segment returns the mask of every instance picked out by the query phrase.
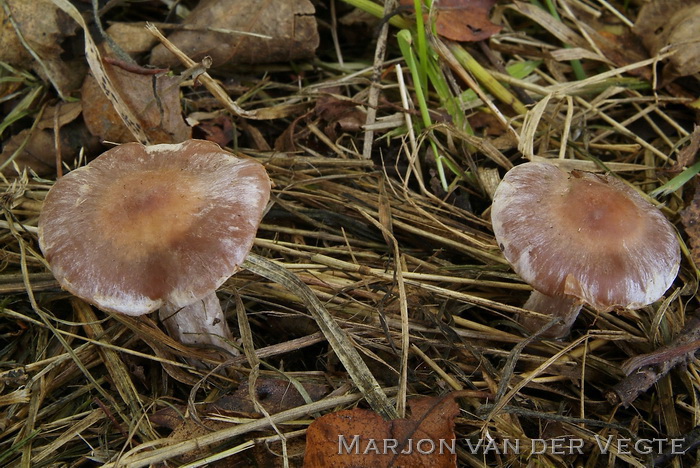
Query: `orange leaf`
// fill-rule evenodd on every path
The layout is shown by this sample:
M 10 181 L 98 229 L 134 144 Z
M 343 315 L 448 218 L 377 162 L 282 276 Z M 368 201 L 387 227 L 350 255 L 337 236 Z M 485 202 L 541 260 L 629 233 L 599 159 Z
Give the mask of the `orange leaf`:
M 191 129 L 183 119 L 180 98 L 179 77 L 163 75 L 150 75 L 130 70 L 122 65 L 116 65 L 105 59 L 104 64 L 105 72 L 109 77 L 124 106 L 130 109 L 151 143 L 179 143 L 191 137 Z M 131 131 L 127 128 L 119 114 L 93 77 L 89 75 L 84 82 L 82 90 L 83 116 L 89 131 L 94 135 L 113 142 L 127 142 L 136 140 Z
M 409 401 L 410 418 L 385 421 L 377 414 L 368 410 L 358 409 L 341 411 L 325 415 L 313 422 L 308 428 L 306 452 L 304 462 L 304 468 L 318 468 L 331 466 L 337 468 L 378 468 L 396 466 L 407 468 L 429 467 L 434 468 L 456 467 L 456 446 L 454 428 L 454 419 L 460 411 L 453 395 L 447 395 L 442 397 L 426 397 Z

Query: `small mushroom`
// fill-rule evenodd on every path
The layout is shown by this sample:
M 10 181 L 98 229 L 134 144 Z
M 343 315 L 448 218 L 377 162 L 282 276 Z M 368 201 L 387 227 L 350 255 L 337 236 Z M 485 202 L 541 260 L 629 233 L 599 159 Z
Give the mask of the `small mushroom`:
M 568 173 L 549 163 L 528 162 L 511 169 L 505 176 L 494 195 L 491 217 L 496 239 L 507 260 L 522 278 L 535 289 L 525 305 L 525 309 L 561 318 L 561 323 L 550 328 L 544 335 L 551 337 L 566 336 L 584 302 L 600 313 L 618 308 L 637 309 L 661 298 L 677 276 L 680 262 L 680 250 L 675 230 L 661 212 L 630 187 L 614 177 L 579 171 Z M 551 321 L 530 316 L 521 318 L 522 325 L 532 333 Z
M 233 156 L 214 143 L 201 140 L 189 140 L 182 143 L 146 146 L 136 143 L 123 144 L 104 153 L 86 166 L 75 170 L 57 181 L 47 195 L 39 220 L 39 243 L 54 275 L 64 289 L 104 310 L 135 316 L 149 313 L 160 308 L 160 316 L 171 334 L 185 344 L 212 345 L 237 354 L 230 342 L 231 334 L 215 292 L 239 267 L 249 253 L 270 194 L 270 181 L 264 167 L 256 161 Z

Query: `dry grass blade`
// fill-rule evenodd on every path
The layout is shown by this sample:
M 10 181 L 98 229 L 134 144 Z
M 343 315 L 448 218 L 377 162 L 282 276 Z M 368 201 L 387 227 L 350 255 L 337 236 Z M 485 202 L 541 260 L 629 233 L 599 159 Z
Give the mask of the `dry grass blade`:
M 225 109 L 236 115 L 251 119 L 258 119 L 263 120 L 281 118 L 285 117 L 298 111 L 300 106 L 292 104 L 272 107 L 249 111 L 242 108 L 230 98 L 222 86 L 218 83 L 206 72 L 206 68 L 191 59 L 171 42 L 151 23 L 146 23 L 146 29 L 152 34 L 190 70 L 198 70 L 197 77 L 217 99 Z M 301 108 L 306 107 L 302 103 Z
M 65 0 L 51 0 L 61 9 L 78 23 L 82 28 L 84 32 L 85 44 L 85 54 L 91 70 L 96 79 L 98 84 L 119 114 L 124 123 L 138 141 L 144 144 L 150 143 L 148 137 L 129 107 L 124 104 L 117 91 L 107 74 L 102 63 L 102 59 L 99 51 L 83 18 L 74 6 Z
M 197 448 L 206 446 L 242 435 L 269 427 L 271 423 L 278 424 L 286 421 L 298 419 L 304 416 L 327 409 L 357 401 L 365 396 L 358 394 L 349 394 L 344 396 L 330 398 L 311 404 L 298 407 L 272 415 L 270 419 L 262 419 L 221 430 L 190 440 L 173 444 L 166 440 L 154 441 L 153 446 L 163 445 L 163 447 L 144 452 L 147 447 L 139 447 L 127 453 L 116 462 L 104 464 L 102 468 L 116 468 L 122 466 L 137 468 L 160 462 L 189 452 Z
M 42 178 L 28 169 L 13 180 L 7 171 L 20 162 L 36 131 L 51 131 L 50 148 L 74 133 L 45 116 L 59 96 L 47 80 L 33 74 L 40 65 L 0 65 L 0 101 L 8 116 L 0 125 L 2 136 L 28 144 L 3 153 L 0 201 L 0 466 L 201 466 L 218 463 L 245 466 L 299 466 L 305 430 L 313 418 L 351 407 L 369 407 L 389 419 L 402 414 L 413 397 L 437 397 L 456 390 L 461 413 L 456 422 L 458 466 L 499 466 L 698 465 L 699 361 L 690 355 L 644 393 L 633 381 L 629 406 L 610 404 L 605 395 L 633 369 L 695 349 L 697 340 L 675 347 L 698 303 L 697 245 L 682 245 L 681 273 L 663 299 L 642 309 L 598 313 L 584 307 L 569 337 L 554 342 L 524 332 L 516 318 L 536 313 L 521 308 L 532 289 L 517 276 L 502 255 L 491 226 L 492 194 L 508 170 L 528 160 L 548 161 L 568 171 L 608 172 L 653 199 L 684 240 L 693 237 L 692 212 L 700 187 L 691 176 L 699 164 L 690 137 L 696 122 L 697 76 L 689 77 L 656 89 L 667 55 L 650 56 L 631 34 L 641 3 L 615 0 L 498 3 L 490 15 L 503 29 L 484 42 L 455 44 L 430 35 L 431 11 L 424 9 L 423 28 L 416 27 L 419 17 L 387 0 L 336 0 L 328 5 L 314 1 L 321 40 L 316 58 L 304 62 L 210 67 L 188 59 L 189 48 L 170 48 L 182 65 L 176 92 L 194 134 L 263 163 L 273 183 L 272 198 L 247 263 L 217 291 L 241 356 L 227 356 L 172 340 L 155 318 L 106 315 L 60 289 L 38 247 L 37 218 L 58 171 Z M 125 23 L 148 43 L 169 42 L 148 23 L 176 30 L 165 18 L 178 16 L 195 2 L 148 2 L 144 9 L 131 2 L 112 1 L 100 12 L 102 24 Z M 74 18 L 85 32 L 55 45 L 67 52 L 86 49 L 92 66 L 99 60 L 75 1 L 41 0 L 69 12 L 61 17 L 75 29 Z M 671 453 L 669 442 L 650 455 L 624 449 L 624 443 L 656 438 L 683 439 L 685 453 Z M 582 440 L 582 453 L 533 452 L 533 440 Z M 63 160 L 63 173 L 83 165 L 102 151 L 79 140 L 75 159 Z M 490 440 L 499 448 L 517 439 L 521 444 L 518 454 L 482 450 Z M 38 2 L 3 0 L 27 7 Z M 143 64 L 149 50 L 134 59 Z M 374 36 L 386 30 L 385 42 Z
M 339 326 L 335 320 L 327 311 L 323 305 L 308 287 L 308 286 L 287 270 L 264 258 L 251 253 L 242 266 L 252 272 L 284 286 L 304 301 L 308 306 L 311 314 L 359 390 L 361 390 L 371 407 L 378 413 L 389 419 L 394 419 L 398 417 L 395 409 L 391 404 L 378 382 L 369 370 L 345 332 Z

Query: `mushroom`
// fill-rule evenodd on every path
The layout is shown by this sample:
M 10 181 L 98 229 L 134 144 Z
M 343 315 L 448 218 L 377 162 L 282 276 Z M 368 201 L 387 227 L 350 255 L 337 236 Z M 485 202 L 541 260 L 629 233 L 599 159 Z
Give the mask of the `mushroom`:
M 182 143 L 146 146 L 136 143 L 123 144 L 107 151 L 86 166 L 75 170 L 58 180 L 48 193 L 39 219 L 38 232 L 40 247 L 56 278 L 64 289 L 105 311 L 137 316 L 160 309 L 160 316 L 171 335 L 186 344 L 211 345 L 238 354 L 231 344 L 231 335 L 215 290 L 237 271 L 250 251 L 270 193 L 270 181 L 264 167 L 256 161 L 233 156 L 214 143 L 201 140 L 189 140 Z
M 560 323 L 547 330 L 543 335 L 557 338 L 566 335 L 584 303 L 601 313 L 618 308 L 637 309 L 661 298 L 677 276 L 680 262 L 680 249 L 674 228 L 658 209 L 648 202 L 632 188 L 614 177 L 574 170 L 570 174 L 549 163 L 528 162 L 511 169 L 505 176 L 494 194 L 491 217 L 496 240 L 512 268 L 535 289 L 523 308 L 561 319 Z M 520 319 L 527 331 L 536 332 L 552 319 L 528 316 Z

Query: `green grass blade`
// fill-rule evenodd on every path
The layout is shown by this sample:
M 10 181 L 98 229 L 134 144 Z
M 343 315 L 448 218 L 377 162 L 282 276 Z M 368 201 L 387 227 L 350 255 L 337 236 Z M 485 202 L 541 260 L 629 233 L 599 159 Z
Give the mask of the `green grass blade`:
M 698 162 L 687 168 L 682 172 L 661 186 L 654 190 L 649 195 L 652 197 L 664 196 L 674 192 L 679 189 L 699 173 L 700 173 L 700 162 Z

